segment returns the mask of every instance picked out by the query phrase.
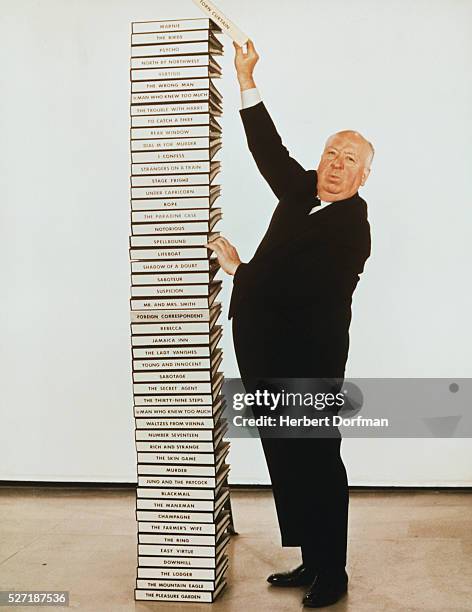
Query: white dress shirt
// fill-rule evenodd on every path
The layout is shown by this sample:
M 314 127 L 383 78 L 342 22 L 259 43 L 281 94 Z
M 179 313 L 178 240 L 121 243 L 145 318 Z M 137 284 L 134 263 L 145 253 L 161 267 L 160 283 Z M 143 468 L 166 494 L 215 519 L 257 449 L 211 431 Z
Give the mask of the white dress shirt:
M 241 108 L 243 109 L 251 107 L 256 105 L 262 101 L 261 96 L 257 88 L 251 88 L 241 92 Z M 313 207 L 308 214 L 312 214 L 318 212 L 327 206 L 332 203 L 321 200 L 321 205 Z

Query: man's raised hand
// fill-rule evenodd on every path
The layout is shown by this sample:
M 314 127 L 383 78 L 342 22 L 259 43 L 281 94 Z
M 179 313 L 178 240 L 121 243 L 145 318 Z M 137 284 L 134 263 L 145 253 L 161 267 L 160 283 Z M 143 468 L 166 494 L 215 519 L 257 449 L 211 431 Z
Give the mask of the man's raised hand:
M 206 244 L 207 249 L 208 248 L 216 254 L 218 261 L 222 269 L 227 273 L 231 275 L 234 275 L 239 265 L 242 263 L 235 247 L 225 238 L 221 236 Z
M 235 43 L 233 43 L 235 50 L 235 60 L 234 62 L 241 91 L 257 87 L 253 78 L 254 67 L 259 59 L 259 56 L 252 41 L 248 39 L 247 46 L 247 52 L 244 53 L 243 48 Z

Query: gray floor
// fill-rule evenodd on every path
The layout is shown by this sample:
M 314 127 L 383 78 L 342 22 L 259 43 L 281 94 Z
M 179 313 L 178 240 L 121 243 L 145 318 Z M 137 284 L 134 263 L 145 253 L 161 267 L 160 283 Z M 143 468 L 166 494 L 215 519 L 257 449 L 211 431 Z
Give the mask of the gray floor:
M 135 603 L 133 597 L 136 561 L 136 525 L 134 519 L 134 492 L 125 490 L 0 488 L 0 590 L 70 590 L 71 608 L 96 612 L 161 610 L 194 612 L 210 609 L 215 612 L 292 611 L 301 609 L 302 589 L 276 589 L 266 584 L 265 577 L 273 571 L 287 569 L 299 563 L 299 549 L 281 549 L 272 497 L 269 491 L 237 490 L 232 495 L 236 526 L 240 534 L 231 540 L 229 585 L 220 599 L 210 606 L 201 604 Z M 467 492 L 419 492 L 351 491 L 349 535 L 349 564 L 350 588 L 348 596 L 328 609 L 334 611 L 472 611 L 472 495 Z M 32 610 L 21 607 L 8 609 Z

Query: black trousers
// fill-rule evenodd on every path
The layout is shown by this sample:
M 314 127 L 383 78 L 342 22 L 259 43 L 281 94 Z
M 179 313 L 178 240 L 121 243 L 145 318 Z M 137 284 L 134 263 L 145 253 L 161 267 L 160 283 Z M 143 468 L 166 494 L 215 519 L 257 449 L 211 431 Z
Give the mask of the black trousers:
M 282 546 L 301 546 L 304 563 L 318 570 L 343 570 L 346 564 L 349 493 L 346 470 L 340 454 L 341 434 L 337 437 L 278 438 L 260 437 L 271 480 L 281 537 Z M 259 317 L 253 310 L 246 310 L 233 317 L 233 338 L 238 366 L 246 392 L 253 392 L 262 377 L 304 377 L 311 371 L 306 352 L 300 345 L 300 341 L 310 341 L 306 337 L 300 336 L 280 313 L 260 313 Z

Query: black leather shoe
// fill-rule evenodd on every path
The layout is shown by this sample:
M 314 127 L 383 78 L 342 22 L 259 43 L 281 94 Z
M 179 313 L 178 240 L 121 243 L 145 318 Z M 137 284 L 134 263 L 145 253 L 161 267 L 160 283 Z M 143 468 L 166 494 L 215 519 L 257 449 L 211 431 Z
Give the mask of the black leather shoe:
M 293 570 L 285 572 L 271 574 L 267 579 L 268 582 L 274 586 L 291 587 L 311 585 L 316 575 L 316 571 L 305 567 L 303 564 Z
M 328 606 L 335 603 L 344 596 L 347 592 L 348 577 L 345 571 L 343 574 L 336 576 L 329 573 L 319 573 L 315 578 L 309 589 L 303 598 L 302 602 L 305 607 L 318 608 Z

